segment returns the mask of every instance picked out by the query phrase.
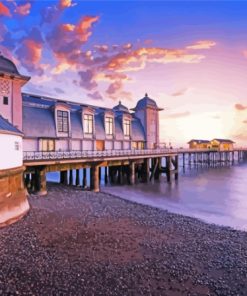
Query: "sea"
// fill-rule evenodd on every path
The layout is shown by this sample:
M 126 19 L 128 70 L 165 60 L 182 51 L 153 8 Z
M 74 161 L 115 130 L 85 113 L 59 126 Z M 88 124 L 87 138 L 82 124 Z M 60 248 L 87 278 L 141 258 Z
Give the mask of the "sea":
M 159 181 L 154 181 L 147 183 L 138 183 L 133 186 L 129 185 L 104 185 L 104 170 L 102 170 L 101 181 L 101 191 L 112 194 L 129 201 L 154 207 L 176 213 L 200 219 L 206 222 L 225 226 L 229 226 L 235 229 L 247 231 L 247 163 L 236 163 L 233 165 L 224 165 L 212 167 L 205 165 L 201 165 L 180 167 L 179 177 L 178 181 L 172 180 L 171 184 L 167 183 L 165 174 L 161 176 Z M 58 182 L 59 178 L 59 173 L 49 173 L 47 176 L 47 181 Z M 89 181 L 89 170 L 87 170 L 87 177 Z M 82 180 L 82 172 L 80 172 L 80 180 Z

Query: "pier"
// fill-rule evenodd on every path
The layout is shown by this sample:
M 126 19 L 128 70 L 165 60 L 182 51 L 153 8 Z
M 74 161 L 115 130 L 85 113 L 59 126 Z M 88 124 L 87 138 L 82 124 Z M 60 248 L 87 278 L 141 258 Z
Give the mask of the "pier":
M 46 180 L 46 174 L 50 172 L 60 172 L 60 181 L 62 184 L 79 186 L 81 183 L 83 188 L 88 188 L 95 192 L 99 192 L 102 170 L 104 170 L 104 180 L 105 184 L 110 183 L 124 184 L 124 180 L 133 185 L 138 181 L 145 182 L 149 182 L 153 180 L 159 180 L 160 174 L 165 174 L 168 183 L 179 179 L 179 167 L 183 167 L 184 170 L 187 165 L 190 168 L 201 166 L 208 166 L 213 167 L 225 165 L 234 165 L 234 163 L 247 160 L 247 148 L 239 148 L 229 151 L 224 151 L 204 149 L 163 149 L 121 150 L 85 151 L 68 151 L 46 152 L 24 152 L 23 158 L 26 169 L 24 175 L 24 183 L 29 192 L 35 192 L 40 195 L 44 195 L 47 193 Z M 91 170 L 88 181 L 87 169 Z M 83 173 L 80 181 L 80 172 L 81 168 Z

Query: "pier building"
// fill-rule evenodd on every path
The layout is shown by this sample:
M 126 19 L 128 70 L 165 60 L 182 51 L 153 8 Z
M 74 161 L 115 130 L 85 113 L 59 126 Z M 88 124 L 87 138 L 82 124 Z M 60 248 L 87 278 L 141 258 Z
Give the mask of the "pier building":
M 247 149 L 233 149 L 233 142 L 217 139 L 212 142 L 199 140 L 192 140 L 190 149 L 178 149 L 160 148 L 159 114 L 163 109 L 157 106 L 156 102 L 146 94 L 136 103 L 135 107 L 130 109 L 120 102 L 112 108 L 106 108 L 87 104 L 85 99 L 78 103 L 67 100 L 42 96 L 36 94 L 24 93 L 21 88 L 28 82 L 30 78 L 19 73 L 14 63 L 0 55 L 0 151 L 1 155 L 0 166 L 0 226 L 16 220 L 22 216 L 28 211 L 29 207 L 26 195 L 27 191 L 46 196 L 46 174 L 50 172 L 60 172 L 60 182 L 67 185 L 82 185 L 83 189 L 87 187 L 96 192 L 100 190 L 101 173 L 104 168 L 104 183 L 117 182 L 122 184 L 124 179 L 130 184 L 135 184 L 136 180 L 143 182 L 148 182 L 153 179 L 158 180 L 162 173 L 166 174 L 167 181 L 171 182 L 173 175 L 175 180 L 178 180 L 178 157 L 181 153 L 184 167 L 187 153 L 190 165 L 199 163 L 203 164 L 218 163 L 234 163 L 234 153 L 238 152 L 238 159 L 245 158 Z M 88 178 L 87 170 L 91 171 Z

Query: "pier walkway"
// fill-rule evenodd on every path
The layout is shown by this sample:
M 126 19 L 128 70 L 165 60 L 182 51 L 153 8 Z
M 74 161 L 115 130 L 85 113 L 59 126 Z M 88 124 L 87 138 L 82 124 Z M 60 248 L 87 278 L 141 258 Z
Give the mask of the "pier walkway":
M 60 182 L 64 184 L 77 185 L 81 184 L 79 170 L 83 168 L 83 179 L 82 181 L 83 187 L 87 187 L 87 178 L 86 169 L 90 168 L 90 189 L 98 193 L 101 174 L 101 168 L 105 167 L 105 183 L 112 182 L 117 182 L 121 184 L 123 179 L 128 179 L 129 184 L 135 184 L 137 177 L 144 182 L 154 179 L 158 180 L 161 173 L 165 173 L 167 177 L 167 181 L 171 182 L 173 174 L 177 181 L 178 178 L 179 156 L 182 161 L 182 166 L 185 166 L 186 158 L 189 165 L 197 163 L 215 164 L 222 163 L 233 164 L 235 160 L 242 160 L 247 159 L 247 147 L 239 147 L 232 150 L 202 149 L 172 149 L 162 148 L 152 149 L 114 150 L 92 151 L 66 151 L 34 152 L 24 152 L 23 159 L 26 170 L 24 176 L 25 184 L 29 191 L 34 191 L 42 195 L 46 195 L 46 173 L 51 172 L 60 172 Z M 74 183 L 73 170 L 76 170 L 76 179 Z M 165 167 L 162 167 L 162 163 L 165 163 Z

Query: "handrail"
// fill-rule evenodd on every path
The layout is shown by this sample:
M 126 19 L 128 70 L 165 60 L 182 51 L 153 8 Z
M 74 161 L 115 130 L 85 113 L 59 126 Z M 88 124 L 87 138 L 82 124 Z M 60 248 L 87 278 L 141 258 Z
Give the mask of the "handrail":
M 78 150 L 66 151 L 55 151 L 49 152 L 41 151 L 39 152 L 35 151 L 23 152 L 23 161 L 42 160 L 52 160 L 69 159 L 92 158 L 102 158 L 124 156 L 134 156 L 151 155 L 170 154 L 191 153 L 196 152 L 200 153 L 205 152 L 227 152 L 243 150 L 247 151 L 247 147 L 246 149 L 241 148 L 241 149 L 228 150 L 206 149 L 181 149 L 158 148 L 154 149 L 145 149 L 111 150 L 104 150 L 100 151 L 94 150 L 88 150 L 82 151 Z

